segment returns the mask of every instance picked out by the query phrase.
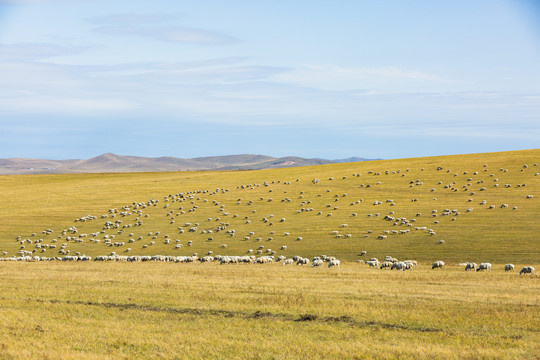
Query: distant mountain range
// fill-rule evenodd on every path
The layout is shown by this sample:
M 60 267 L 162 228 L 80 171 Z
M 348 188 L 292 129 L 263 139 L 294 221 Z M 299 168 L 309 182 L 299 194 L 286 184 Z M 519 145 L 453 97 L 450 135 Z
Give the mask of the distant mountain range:
M 111 153 L 107 153 L 93 158 L 82 160 L 78 159 L 68 160 L 55 160 L 19 158 L 0 159 L 0 175 L 25 174 L 83 173 L 124 172 L 150 172 L 173 171 L 216 170 L 253 170 L 318 165 L 336 163 L 368 161 L 373 159 L 367 159 L 356 157 L 332 160 L 313 158 L 313 159 L 290 156 L 278 158 L 262 155 L 253 155 L 247 154 L 222 156 L 202 157 L 187 159 L 171 157 L 159 157 L 153 158 L 134 156 L 122 156 Z

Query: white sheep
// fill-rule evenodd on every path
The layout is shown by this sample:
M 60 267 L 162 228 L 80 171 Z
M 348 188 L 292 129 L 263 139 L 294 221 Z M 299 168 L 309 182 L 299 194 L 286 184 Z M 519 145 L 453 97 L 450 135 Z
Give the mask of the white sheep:
M 514 272 L 514 268 L 515 268 L 513 264 L 506 264 L 504 267 L 505 272 L 509 272 L 510 271 Z
M 491 269 L 491 263 L 481 263 L 476 270 L 477 272 L 480 271 L 490 271 Z
M 340 267 L 340 260 L 334 259 L 328 262 L 328 268 L 335 267 Z
M 316 259 L 312 262 L 311 266 L 314 267 L 319 267 L 324 265 L 324 261 L 320 259 Z
M 442 267 L 446 264 L 442 261 L 435 261 L 432 266 L 432 269 L 440 268 L 444 268 Z

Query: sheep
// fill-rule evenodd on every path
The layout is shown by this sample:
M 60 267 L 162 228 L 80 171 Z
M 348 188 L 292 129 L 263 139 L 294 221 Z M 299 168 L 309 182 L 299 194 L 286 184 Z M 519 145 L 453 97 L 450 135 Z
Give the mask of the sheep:
M 482 263 L 477 267 L 476 271 L 490 271 L 491 269 L 491 263 Z
M 389 261 L 387 261 L 383 262 L 380 266 L 380 269 L 389 268 L 391 268 L 393 264 L 393 263 Z
M 435 261 L 432 266 L 432 269 L 443 268 L 443 266 L 446 264 L 442 261 Z
M 312 262 L 311 267 L 319 267 L 323 265 L 324 265 L 324 261 L 320 259 L 316 259 Z
M 407 260 L 403 261 L 406 265 L 408 269 L 410 268 L 417 267 L 418 265 L 416 260 Z
M 527 267 L 523 267 L 520 272 L 519 275 L 526 274 L 534 274 L 535 268 L 531 266 L 525 266 Z
M 335 267 L 340 267 L 340 260 L 334 259 L 328 262 L 328 268 Z
M 477 264 L 475 263 L 468 263 L 470 262 L 466 263 L 465 267 L 465 271 L 472 270 L 474 271 L 477 267 Z
M 506 264 L 504 267 L 505 272 L 509 272 L 510 271 L 514 272 L 514 268 L 515 268 L 513 264 Z
M 288 265 L 292 265 L 294 262 L 294 260 L 292 259 L 287 259 L 283 261 L 283 266 Z
M 371 267 L 375 267 L 375 268 L 379 266 L 379 264 L 380 264 L 378 260 L 374 261 L 371 260 L 369 261 L 364 262 Z

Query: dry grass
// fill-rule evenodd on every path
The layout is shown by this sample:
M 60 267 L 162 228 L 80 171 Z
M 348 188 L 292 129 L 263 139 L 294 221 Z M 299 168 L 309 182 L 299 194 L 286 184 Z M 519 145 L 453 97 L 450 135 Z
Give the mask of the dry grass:
M 334 255 L 343 261 L 341 269 L 286 267 L 276 265 L 220 266 L 216 264 L 122 263 L 0 263 L 0 359 L 56 358 L 224 358 L 257 359 L 324 358 L 539 359 L 539 278 L 503 272 L 504 263 L 538 266 L 540 257 L 539 222 L 540 176 L 535 176 L 540 150 L 370 162 L 260 171 L 10 176 L 0 176 L 0 195 L 4 203 L 0 210 L 0 250 L 14 256 L 20 248 L 16 235 L 33 240 L 24 250 L 35 250 L 34 241 L 40 238 L 47 245 L 65 229 L 75 224 L 81 233 L 100 232 L 106 219 L 74 223 L 74 219 L 89 214 L 99 216 L 111 208 L 158 198 L 158 205 L 144 209 L 143 226 L 128 229 L 122 234 L 107 230 L 126 245 L 114 248 L 84 240 L 80 243 L 59 239 L 72 254 L 103 255 L 113 251 L 128 255 L 213 253 L 240 255 L 261 245 L 276 250 L 278 255 Z M 365 258 L 390 256 L 420 260 L 420 268 L 406 273 L 375 270 L 354 262 L 362 249 L 368 252 Z M 458 261 L 493 262 L 491 273 L 465 273 Z M 164 195 L 195 191 L 194 198 L 164 206 Z M 417 218 L 412 227 L 399 226 L 381 219 L 392 211 L 394 217 Z M 214 229 L 222 221 L 238 232 L 233 238 L 220 231 L 202 235 L 200 230 Z M 409 228 L 412 232 L 378 241 L 377 234 Z M 198 232 L 180 234 L 176 228 L 187 223 L 199 223 Z M 449 265 L 440 271 L 429 269 L 432 260 L 443 260 Z M 412 228 L 422 225 L 436 230 L 435 237 Z M 185 210 L 171 225 L 166 212 Z M 459 210 L 460 216 L 440 216 L 444 208 Z M 151 247 L 147 232 L 162 232 Z M 144 238 L 128 245 L 128 231 Z M 331 232 L 350 233 L 352 238 L 336 238 Z M 134 216 L 118 217 L 114 219 L 133 224 Z M 48 249 L 42 256 L 58 256 L 57 250 Z M 273 225 L 260 221 L 274 213 Z M 54 229 L 53 235 L 40 234 L 46 228 Z M 248 241 L 242 238 L 250 231 L 256 232 Z M 175 238 L 185 246 L 175 250 Z M 433 208 L 439 211 L 436 219 L 430 215 Z M 165 244 L 165 235 L 171 236 L 171 244 Z M 298 213 L 299 208 L 315 209 Z M 196 205 L 196 212 L 186 211 Z M 371 205 L 377 199 L 382 205 Z
M 14 256 L 21 246 L 15 239 L 18 234 L 33 241 L 41 237 L 47 244 L 64 229 L 76 224 L 80 233 L 93 233 L 102 230 L 104 219 L 75 224 L 73 220 L 88 214 L 99 216 L 108 210 L 137 202 L 145 202 L 153 198 L 160 200 L 157 206 L 144 209 L 149 218 L 141 218 L 145 226 L 127 229 L 124 234 L 106 231 L 117 236 L 114 242 L 124 242 L 125 246 L 112 249 L 102 244 L 93 244 L 86 239 L 81 243 L 67 242 L 70 253 L 80 252 L 90 255 L 102 255 L 114 251 L 121 253 L 129 246 L 132 254 L 204 254 L 211 249 L 214 253 L 238 255 L 261 245 L 276 250 L 287 244 L 288 250 L 277 254 L 311 256 L 327 253 L 346 260 L 355 260 L 359 251 L 366 250 L 369 256 L 383 257 L 387 255 L 424 261 L 442 260 L 456 262 L 468 261 L 530 264 L 538 261 L 540 254 L 537 237 L 540 226 L 534 215 L 540 213 L 540 176 L 534 176 L 540 169 L 532 165 L 540 159 L 540 150 L 512 152 L 367 162 L 260 171 L 232 172 L 202 172 L 12 176 L 0 176 L 0 196 L 6 205 L 0 208 L 0 250 Z M 414 227 L 396 226 L 382 218 L 392 211 L 395 218 L 417 219 L 413 226 L 432 228 L 437 234 L 431 237 L 424 231 L 414 231 Z M 170 208 L 164 209 L 164 196 L 207 189 L 208 193 L 195 193 L 194 199 L 181 202 L 169 202 Z M 224 233 L 200 234 L 203 229 L 215 229 L 219 222 L 227 222 L 238 234 L 233 239 Z M 182 242 L 193 241 L 193 247 L 175 251 L 174 242 L 164 245 L 164 234 Z M 185 223 L 200 223 L 198 232 L 179 234 L 177 228 Z M 407 235 L 391 235 L 385 240 L 376 240 L 385 231 L 411 229 Z M 142 248 L 152 240 L 146 233 L 161 231 L 153 246 Z M 444 209 L 459 210 L 460 216 L 440 216 Z M 128 245 L 129 232 L 144 239 Z M 353 237 L 337 239 L 332 233 L 333 229 Z M 134 215 L 122 218 L 123 225 L 135 223 Z M 56 231 L 50 236 L 43 236 L 39 233 L 47 227 Z M 166 213 L 174 210 L 175 223 L 171 225 Z M 57 249 L 38 255 L 55 257 Z M 313 208 L 312 212 L 295 213 L 302 208 Z M 242 240 L 249 232 L 255 232 L 248 242 Z M 439 211 L 437 219 L 430 216 L 433 209 Z M 274 225 L 260 221 L 264 217 L 270 218 Z M 25 250 L 34 250 L 33 245 L 25 244 Z M 310 182 L 313 178 L 321 179 L 317 185 Z M 199 207 L 195 213 L 187 211 L 194 206 Z M 445 240 L 445 245 L 437 246 L 438 240 Z M 382 205 L 372 205 L 375 200 L 382 201 Z M 217 188 L 230 191 L 213 193 Z M 394 200 L 394 207 L 387 203 L 387 199 Z M 222 243 L 229 245 L 226 249 L 219 248 Z M 529 164 L 528 168 L 521 171 L 523 164 Z M 508 204 L 509 208 L 499 208 L 503 204 Z M 339 226 L 344 223 L 348 224 L 347 229 Z M 283 217 L 287 219 L 284 223 L 278 221 Z M 417 180 L 421 180 L 422 185 L 415 185 Z M 362 203 L 349 205 L 361 199 Z M 300 235 L 303 241 L 295 240 Z
M 340 269 L 317 269 L 281 266 L 276 264 L 253 266 L 221 266 L 216 264 L 34 263 L 0 264 L 0 285 L 3 289 L 0 314 L 0 347 L 4 358 L 217 358 L 382 358 L 409 357 L 462 359 L 491 358 L 511 359 L 516 358 L 533 359 L 538 357 L 540 290 L 538 278 L 507 274 L 498 269 L 489 273 L 466 273 L 455 267 L 436 272 L 425 268 L 406 273 L 371 270 L 358 264 L 347 263 Z

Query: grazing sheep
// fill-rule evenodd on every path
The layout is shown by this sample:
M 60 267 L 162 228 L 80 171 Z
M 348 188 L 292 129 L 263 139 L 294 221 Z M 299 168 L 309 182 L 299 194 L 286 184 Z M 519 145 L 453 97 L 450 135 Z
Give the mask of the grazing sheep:
M 415 260 L 404 260 L 406 261 L 402 261 L 406 264 L 406 268 L 408 269 L 411 269 L 418 266 L 417 261 Z
M 328 262 L 328 268 L 335 267 L 340 267 L 340 260 L 334 259 Z
M 535 268 L 531 266 L 525 266 L 527 267 L 523 267 L 520 272 L 519 275 L 526 274 L 534 274 Z
M 466 263 L 465 267 L 465 271 L 472 270 L 476 270 L 477 266 L 477 264 L 475 263 Z
M 514 268 L 515 268 L 513 264 L 506 264 L 504 267 L 505 272 L 509 272 L 510 271 L 514 272 Z
M 314 267 L 319 267 L 324 265 L 324 261 L 320 259 L 316 259 L 312 262 L 311 266 Z
M 435 261 L 432 266 L 432 269 L 443 268 L 443 266 L 446 264 L 442 261 Z
M 394 269 L 403 271 L 407 269 L 407 267 L 405 263 L 403 262 L 396 262 L 394 263 L 393 263 L 390 269 L 391 270 L 393 270 Z M 410 266 L 409 268 L 411 268 Z
M 481 263 L 476 270 L 477 272 L 480 271 L 490 271 L 491 269 L 491 263 Z

